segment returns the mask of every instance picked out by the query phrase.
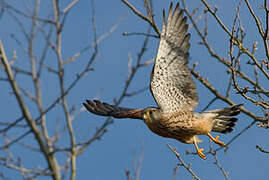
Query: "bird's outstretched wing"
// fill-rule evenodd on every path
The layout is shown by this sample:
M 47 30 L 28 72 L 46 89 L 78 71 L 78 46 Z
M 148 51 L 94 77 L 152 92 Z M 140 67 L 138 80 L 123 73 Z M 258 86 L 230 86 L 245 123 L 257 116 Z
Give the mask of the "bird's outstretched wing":
M 150 82 L 151 91 L 157 104 L 164 113 L 171 113 L 176 112 L 180 110 L 188 110 L 193 111 L 196 107 L 198 103 L 198 96 L 195 84 L 191 76 L 190 70 L 188 66 L 189 51 L 190 43 L 189 45 L 190 34 L 187 34 L 188 26 L 186 23 L 187 18 L 183 16 L 183 10 L 179 10 L 179 4 L 176 5 L 174 12 L 173 11 L 173 4 L 171 3 L 168 15 L 167 22 L 165 22 L 165 14 L 163 11 L 163 25 L 160 40 L 159 47 L 154 65 L 151 76 L 151 84 Z
M 116 118 L 124 118 L 141 119 L 141 120 L 143 119 L 142 115 L 143 109 L 133 109 L 120 107 L 113 105 L 112 105 L 96 100 L 91 101 L 87 99 L 85 103 L 83 103 L 84 106 L 88 111 L 97 115 L 106 116 L 110 116 Z

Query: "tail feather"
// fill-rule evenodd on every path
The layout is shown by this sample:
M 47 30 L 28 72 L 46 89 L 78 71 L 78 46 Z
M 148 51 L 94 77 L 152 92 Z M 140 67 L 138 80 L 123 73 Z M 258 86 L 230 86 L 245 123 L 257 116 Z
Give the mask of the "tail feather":
M 217 132 L 224 133 L 229 133 L 233 131 L 233 127 L 235 126 L 235 122 L 239 121 L 238 120 L 235 116 L 239 114 L 240 112 L 240 107 L 244 104 L 240 104 L 229 107 L 220 109 L 219 109 L 211 111 L 208 112 L 212 113 L 216 113 L 217 115 L 214 119 L 214 125 L 212 131 Z

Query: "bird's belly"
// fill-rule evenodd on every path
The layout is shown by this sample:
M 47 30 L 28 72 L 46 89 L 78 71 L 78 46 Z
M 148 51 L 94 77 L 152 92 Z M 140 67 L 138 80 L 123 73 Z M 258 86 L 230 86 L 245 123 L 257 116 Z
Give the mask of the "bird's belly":
M 194 130 L 192 130 L 187 127 L 183 125 L 172 126 L 162 125 L 164 124 L 160 124 L 158 125 L 157 125 L 149 127 L 151 130 L 152 131 L 160 136 L 170 138 L 176 139 L 182 142 L 184 142 L 184 140 L 185 138 L 194 136 L 196 134 Z

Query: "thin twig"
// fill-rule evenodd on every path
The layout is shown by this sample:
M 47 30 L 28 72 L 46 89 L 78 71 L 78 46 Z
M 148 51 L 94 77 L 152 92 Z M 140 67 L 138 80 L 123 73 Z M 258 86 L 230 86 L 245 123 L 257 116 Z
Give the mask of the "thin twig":
M 156 25 L 152 16 L 151 17 L 147 16 L 145 16 L 140 12 L 130 3 L 126 0 L 122 0 L 122 2 L 128 6 L 137 16 L 143 19 L 150 24 L 158 35 L 160 36 L 161 32 L 160 34 L 160 31 Z
M 221 171 L 226 180 L 230 180 L 229 179 L 228 173 L 220 163 L 217 156 L 217 151 L 214 151 L 213 149 L 212 142 L 210 142 L 210 151 L 209 151 L 212 156 L 213 156 L 215 161 L 214 164 L 216 164 L 216 165 Z
M 269 151 L 265 150 L 261 147 L 258 145 L 256 145 L 256 149 L 257 149 L 261 152 L 269 154 Z
M 173 148 L 168 144 L 169 149 L 173 152 L 179 161 L 180 162 L 179 165 L 180 166 L 184 167 L 192 176 L 194 179 L 199 180 L 201 179 L 192 171 L 192 170 L 189 164 L 188 166 L 183 160 L 180 155 L 176 150 L 176 149 Z

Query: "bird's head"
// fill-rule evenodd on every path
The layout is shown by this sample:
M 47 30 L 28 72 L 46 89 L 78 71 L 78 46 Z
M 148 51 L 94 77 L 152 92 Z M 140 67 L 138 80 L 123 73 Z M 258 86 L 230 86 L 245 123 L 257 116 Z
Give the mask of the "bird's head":
M 143 119 L 146 123 L 149 122 L 149 123 L 153 121 L 155 121 L 159 119 L 160 119 L 160 109 L 156 108 L 150 107 L 148 108 L 146 108 L 143 112 Z

